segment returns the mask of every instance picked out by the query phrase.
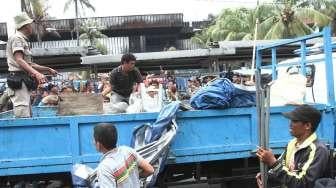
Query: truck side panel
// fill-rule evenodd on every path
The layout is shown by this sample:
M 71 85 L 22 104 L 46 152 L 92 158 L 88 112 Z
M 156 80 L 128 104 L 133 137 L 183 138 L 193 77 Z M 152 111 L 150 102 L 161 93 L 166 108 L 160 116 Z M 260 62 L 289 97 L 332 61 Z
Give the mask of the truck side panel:
M 85 163 L 95 168 L 100 156 L 96 151 L 92 135 L 94 125 L 101 122 L 111 122 L 115 123 L 119 132 L 119 145 L 129 145 L 134 128 L 145 123 L 153 123 L 158 113 L 142 113 L 140 114 L 97 115 L 87 116 L 66 116 L 62 117 L 52 116 L 27 119 L 0 119 L 0 176 L 62 172 L 69 172 L 74 163 Z M 173 142 L 169 158 L 169 164 L 177 164 L 242 158 L 254 156 L 252 151 L 256 149 L 257 139 L 256 111 L 254 107 L 249 108 L 236 108 L 221 110 L 210 110 L 179 112 L 177 116 L 178 133 Z M 270 145 L 275 152 L 279 153 L 291 137 L 288 131 L 289 121 L 283 117 L 280 113 L 292 110 L 292 106 L 271 108 Z M 319 136 L 333 147 L 335 132 L 333 122 L 333 111 L 328 110 L 325 105 L 316 105 L 320 110 L 324 111 L 323 118 L 318 131 Z

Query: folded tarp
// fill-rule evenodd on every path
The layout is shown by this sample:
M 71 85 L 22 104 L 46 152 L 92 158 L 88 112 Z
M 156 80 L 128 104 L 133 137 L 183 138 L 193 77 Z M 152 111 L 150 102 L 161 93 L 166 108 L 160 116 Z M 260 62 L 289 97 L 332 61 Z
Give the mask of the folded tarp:
M 221 78 L 213 81 L 206 86 L 201 88 L 194 94 L 190 100 L 191 106 L 196 109 L 210 109 L 238 107 L 246 107 L 255 105 L 255 91 L 251 91 L 240 89 L 234 86 L 230 80 L 225 78 Z

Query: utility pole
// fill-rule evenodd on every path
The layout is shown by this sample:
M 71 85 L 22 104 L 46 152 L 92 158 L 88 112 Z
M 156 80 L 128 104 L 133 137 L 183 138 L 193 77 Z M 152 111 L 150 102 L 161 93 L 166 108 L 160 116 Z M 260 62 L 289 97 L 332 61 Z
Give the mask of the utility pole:
M 251 69 L 253 70 L 255 67 L 255 60 L 256 56 L 255 58 L 256 54 L 255 55 L 256 51 L 256 43 L 258 31 L 259 22 L 259 18 L 257 17 L 256 16 L 256 21 L 255 25 L 254 36 L 253 48 L 252 61 Z M 256 10 L 258 11 L 259 5 L 259 0 L 257 2 Z M 251 76 L 251 81 L 253 81 L 253 73 Z
M 78 10 L 78 0 L 75 0 L 75 12 L 76 14 L 75 25 L 77 41 L 77 46 L 79 46 L 79 25 Z

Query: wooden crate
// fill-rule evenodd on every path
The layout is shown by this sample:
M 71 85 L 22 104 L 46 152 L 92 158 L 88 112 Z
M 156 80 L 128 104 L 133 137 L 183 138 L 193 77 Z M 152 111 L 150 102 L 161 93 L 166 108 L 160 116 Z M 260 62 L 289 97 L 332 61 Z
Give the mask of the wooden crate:
M 58 107 L 58 115 L 82 115 L 99 114 L 103 114 L 103 97 L 99 94 L 74 93 L 72 94 L 68 94 L 60 95 L 60 99 Z

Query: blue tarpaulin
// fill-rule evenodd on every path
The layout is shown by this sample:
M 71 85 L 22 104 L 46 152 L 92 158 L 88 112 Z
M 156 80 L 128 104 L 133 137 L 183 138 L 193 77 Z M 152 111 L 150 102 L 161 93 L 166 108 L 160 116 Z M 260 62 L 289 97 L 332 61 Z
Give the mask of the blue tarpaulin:
M 255 105 L 255 91 L 248 91 L 241 89 L 236 88 L 229 79 L 222 78 L 216 80 L 212 82 L 208 85 L 200 89 L 194 94 L 190 100 L 191 106 L 196 109 L 210 109 L 219 108 L 240 107 L 244 107 L 251 106 Z
M 159 113 L 159 114 L 156 120 L 152 125 L 148 124 L 142 125 L 136 128 L 136 129 L 133 133 L 133 135 L 131 143 L 131 147 L 136 147 L 135 145 L 135 141 L 136 139 L 140 139 L 140 135 L 145 135 L 144 140 L 143 139 L 144 144 L 147 144 L 156 140 L 159 139 L 162 133 L 170 124 L 173 119 L 174 119 L 179 108 L 180 102 L 175 101 L 163 107 Z

